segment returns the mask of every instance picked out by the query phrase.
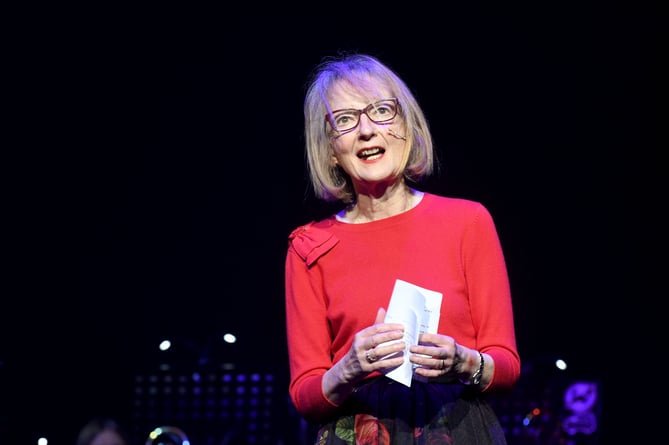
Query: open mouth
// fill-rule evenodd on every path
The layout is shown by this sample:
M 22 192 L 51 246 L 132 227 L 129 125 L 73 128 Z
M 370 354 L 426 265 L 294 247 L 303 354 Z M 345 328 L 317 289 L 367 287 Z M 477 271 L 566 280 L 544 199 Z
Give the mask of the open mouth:
M 375 148 L 364 149 L 357 153 L 358 158 L 365 160 L 372 160 L 382 156 L 385 152 L 385 149 L 378 147 L 373 147 Z

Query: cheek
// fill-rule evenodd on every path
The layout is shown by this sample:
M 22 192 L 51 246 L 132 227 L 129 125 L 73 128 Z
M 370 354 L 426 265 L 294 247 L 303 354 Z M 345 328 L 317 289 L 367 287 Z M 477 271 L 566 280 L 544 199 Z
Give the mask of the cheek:
M 339 165 L 341 164 L 340 160 L 342 156 L 346 154 L 346 150 L 342 146 L 341 142 L 337 140 L 331 143 L 330 150 L 330 161 L 333 166 Z
M 335 153 L 340 154 L 347 154 L 353 151 L 355 144 L 357 140 L 357 136 L 355 131 L 346 133 L 338 137 L 331 140 L 331 146 Z

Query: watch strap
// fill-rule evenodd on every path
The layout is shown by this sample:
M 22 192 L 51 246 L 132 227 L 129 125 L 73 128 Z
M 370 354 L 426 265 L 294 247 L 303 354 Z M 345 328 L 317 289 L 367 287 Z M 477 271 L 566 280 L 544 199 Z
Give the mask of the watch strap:
M 478 385 L 480 384 L 484 369 L 484 364 L 485 364 L 483 355 L 479 350 L 478 352 L 480 360 L 479 368 L 477 370 L 472 376 L 470 382 L 473 385 Z

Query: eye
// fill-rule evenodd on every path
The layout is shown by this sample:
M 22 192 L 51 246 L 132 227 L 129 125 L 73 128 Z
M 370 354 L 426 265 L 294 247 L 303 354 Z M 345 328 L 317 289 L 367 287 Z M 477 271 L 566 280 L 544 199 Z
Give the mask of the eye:
M 357 116 L 355 112 L 351 111 L 343 111 L 336 113 L 333 117 L 334 122 L 337 128 L 342 129 L 350 126 L 357 121 Z
M 382 102 L 378 102 L 373 105 L 370 111 L 376 119 L 380 119 L 380 120 L 392 118 L 395 114 L 395 107 L 394 102 L 384 101 Z

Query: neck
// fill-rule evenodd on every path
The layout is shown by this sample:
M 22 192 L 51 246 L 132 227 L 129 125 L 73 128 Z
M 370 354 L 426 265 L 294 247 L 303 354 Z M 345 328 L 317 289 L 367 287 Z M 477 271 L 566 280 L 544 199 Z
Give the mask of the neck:
M 390 217 L 407 211 L 414 207 L 420 200 L 422 193 L 410 188 L 404 184 L 399 184 L 399 186 L 385 191 L 383 195 L 377 196 L 362 193 L 358 193 L 356 197 L 356 201 L 349 206 L 338 215 L 341 220 L 352 223 L 362 223 L 369 222 Z

